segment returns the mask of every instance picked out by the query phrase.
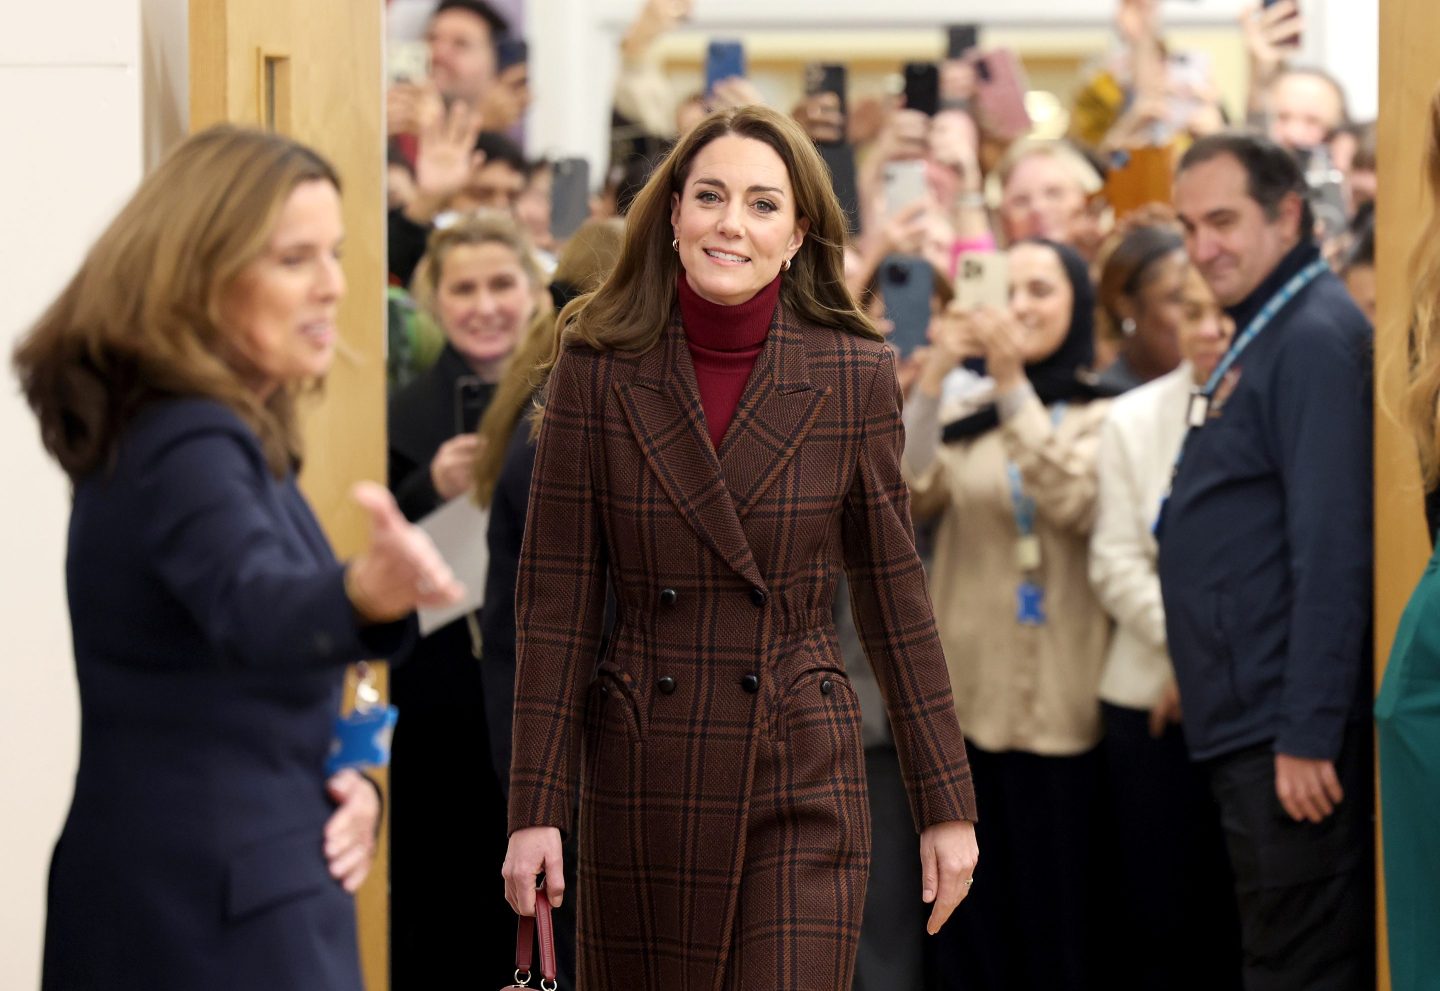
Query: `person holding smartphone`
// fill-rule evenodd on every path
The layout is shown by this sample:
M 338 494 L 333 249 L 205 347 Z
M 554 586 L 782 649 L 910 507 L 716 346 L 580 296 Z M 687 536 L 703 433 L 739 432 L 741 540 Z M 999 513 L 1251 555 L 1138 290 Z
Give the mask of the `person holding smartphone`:
M 902 466 L 917 520 L 936 520 L 930 579 L 941 640 L 975 775 L 988 884 L 978 887 L 936 946 L 942 979 L 957 986 L 998 991 L 1041 991 L 1089 987 L 1093 972 L 1091 932 L 1101 791 L 1099 680 L 1110 624 L 1088 583 L 1088 544 L 1095 508 L 1095 458 L 1107 406 L 1088 377 L 1094 353 L 1094 297 L 1083 260 L 1072 250 L 1051 242 L 1025 241 L 1008 250 L 1009 302 L 967 310 L 957 301 L 935 325 L 925 365 L 905 404 L 905 448 Z M 993 387 L 978 392 L 961 362 L 981 361 Z
M 504 803 L 492 759 L 474 618 L 470 615 L 437 630 L 416 645 L 407 663 L 391 674 L 392 700 L 403 715 L 394 737 L 391 832 L 392 973 L 397 987 L 437 987 L 456 984 L 472 972 L 477 932 L 494 941 L 488 950 L 503 958 L 514 945 L 504 904 L 475 897 L 498 868 L 504 852 Z M 479 447 L 475 429 L 513 353 L 537 311 L 551 305 L 529 243 L 510 215 L 487 211 L 432 233 L 414 285 L 417 301 L 444 333 L 445 347 L 432 367 L 392 397 L 389 410 L 389 483 L 402 512 L 415 521 L 471 490 Z M 454 850 L 472 850 L 475 859 L 457 865 Z

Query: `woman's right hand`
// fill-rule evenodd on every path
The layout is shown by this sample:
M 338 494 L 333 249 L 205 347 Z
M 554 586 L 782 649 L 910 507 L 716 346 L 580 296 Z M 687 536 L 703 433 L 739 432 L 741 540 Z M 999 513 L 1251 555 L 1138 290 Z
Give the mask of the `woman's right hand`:
M 430 470 L 432 482 L 437 493 L 445 502 L 467 492 L 474 483 L 475 465 L 480 453 L 479 437 L 474 434 L 460 434 L 442 444 L 432 461 Z
M 561 906 L 565 889 L 561 833 L 556 827 L 538 826 L 517 830 L 511 834 L 502 872 L 505 882 L 506 899 L 518 915 L 532 917 L 535 913 L 536 879 L 542 872 L 545 876 L 547 892 L 553 909 Z
M 979 356 L 980 352 L 974 339 L 971 327 L 971 314 L 957 302 L 953 302 L 941 313 L 932 318 L 928 333 L 930 345 L 925 352 L 916 383 L 924 394 L 934 399 L 940 396 L 943 380 L 963 359 Z

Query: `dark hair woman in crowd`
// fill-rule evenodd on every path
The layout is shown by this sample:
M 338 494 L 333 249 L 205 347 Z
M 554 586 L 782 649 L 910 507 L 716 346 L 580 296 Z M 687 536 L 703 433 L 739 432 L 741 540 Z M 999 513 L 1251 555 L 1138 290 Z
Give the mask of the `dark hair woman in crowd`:
M 1119 343 L 1116 358 L 1100 375 L 1100 385 L 1115 395 L 1171 372 L 1181 360 L 1178 338 L 1184 288 L 1189 264 L 1184 251 L 1183 239 L 1176 225 L 1147 224 L 1134 227 L 1121 238 L 1102 266 L 1098 289 L 1100 312 L 1110 339 Z
M 969 772 L 899 474 L 901 431 L 893 359 L 844 286 L 842 250 L 846 224 L 815 146 L 791 118 L 754 106 L 712 113 L 682 140 L 634 200 L 621 259 L 604 286 L 561 313 L 562 348 L 548 378 L 517 588 L 517 665 L 506 896 L 519 913 L 533 914 L 537 875 L 544 871 L 552 904 L 561 901 L 562 833 L 572 829 L 579 781 L 579 986 L 849 987 L 869 866 L 869 823 L 858 706 L 837 649 L 832 604 L 836 576 L 846 570 L 860 630 L 888 703 L 921 844 L 922 894 L 936 905 L 927 926 L 935 932 L 968 890 L 977 856 Z M 615 630 L 597 667 L 607 580 L 616 601 Z
M 415 646 L 409 662 L 393 672 L 391 696 L 402 717 L 396 729 L 392 775 L 391 853 L 392 975 L 397 986 L 436 986 L 465 979 L 472 971 L 477 938 L 491 953 L 508 956 L 512 919 L 499 899 L 477 899 L 475 891 L 491 882 L 505 850 L 503 790 L 495 774 L 482 669 L 482 645 L 475 616 L 468 615 L 432 632 Z M 510 214 L 486 210 L 433 232 L 415 275 L 415 296 L 444 334 L 446 343 L 434 365 L 391 397 L 389 408 L 389 484 L 406 516 L 415 521 L 471 490 L 481 445 L 475 430 L 536 313 L 551 304 L 527 238 Z M 457 849 L 471 850 L 470 857 L 456 860 Z
M 331 166 L 309 149 L 276 135 L 220 125 L 183 141 L 143 183 L 18 349 L 14 361 L 46 446 L 75 485 L 66 566 L 83 729 L 74 799 L 51 866 L 42 985 L 45 989 L 287 987 L 361 991 L 352 894 L 369 866 L 378 811 L 378 796 L 354 770 L 324 777 L 346 663 L 391 654 L 407 641 L 413 609 L 456 601 L 461 591 L 426 537 L 405 522 L 385 489 L 372 483 L 355 491 L 374 523 L 369 546 L 346 565 L 338 562 L 295 481 L 301 455 L 295 402 L 302 390 L 324 378 L 336 350 L 336 310 L 344 289 L 339 181 Z
M 1094 299 L 1084 261 L 1075 251 L 1054 242 L 1023 241 L 1008 250 L 1010 299 L 1006 309 L 951 310 L 934 324 L 926 362 L 907 401 L 904 464 L 918 519 L 937 519 L 930 576 L 944 650 L 984 816 L 985 879 L 938 946 L 946 979 L 1005 991 L 1086 987 L 1092 971 L 1089 946 L 1100 784 L 1098 681 L 1110 625 L 1087 582 L 1087 543 L 1095 506 L 1095 454 L 1106 407 L 1088 373 L 1094 357 Z M 994 389 L 975 393 L 960 362 L 981 360 Z

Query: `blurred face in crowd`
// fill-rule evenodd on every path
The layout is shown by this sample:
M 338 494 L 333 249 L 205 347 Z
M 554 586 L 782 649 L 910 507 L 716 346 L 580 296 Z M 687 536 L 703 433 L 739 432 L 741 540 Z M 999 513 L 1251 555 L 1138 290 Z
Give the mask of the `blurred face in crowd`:
M 437 315 L 447 340 L 476 372 L 506 358 L 513 352 L 536 309 L 536 294 L 524 267 L 512 248 L 500 242 L 455 245 L 444 255 L 436 292 Z
M 1181 359 L 1178 337 L 1184 303 L 1183 293 L 1187 274 L 1193 269 L 1183 251 L 1177 250 L 1152 263 L 1145 273 L 1140 287 L 1131 298 L 1121 298 L 1120 310 L 1135 322 L 1135 331 L 1126 351 L 1136 359 L 1132 364 L 1142 365 L 1147 373 L 1162 374 L 1176 367 Z
M 711 302 L 732 306 L 750 299 L 777 277 L 783 261 L 797 252 L 809 227 L 808 220 L 798 218 L 790 177 L 784 163 L 774 149 L 762 141 L 725 133 L 702 147 L 692 161 L 681 191 L 673 195 L 671 219 L 681 263 L 692 290 Z
M 475 105 L 493 82 L 496 74 L 495 43 L 488 23 L 482 18 L 466 10 L 452 8 L 441 12 L 432 19 L 427 33 L 431 62 L 431 76 L 441 94 L 448 99 L 461 99 Z
M 246 364 L 253 370 L 256 390 L 264 396 L 283 384 L 296 384 L 323 376 L 330 368 L 337 338 L 336 314 L 346 284 L 339 259 L 343 228 L 338 190 L 328 181 L 314 180 L 298 184 L 285 201 L 264 251 L 240 272 L 221 304 L 222 326 L 233 338 Z
M 1043 360 L 1058 350 L 1068 334 L 1072 316 L 1074 295 L 1059 256 L 1050 248 L 1037 244 L 1019 244 L 1008 251 L 1010 311 L 1024 330 L 1021 349 L 1024 362 L 1029 365 Z
M 1352 298 L 1373 326 L 1375 324 L 1377 312 L 1377 286 L 1374 266 L 1366 264 L 1353 264 L 1347 268 L 1344 274 L 1344 282 Z
M 679 139 L 683 139 L 708 114 L 702 97 L 695 96 L 680 103 L 676 110 L 676 126 Z
M 1274 84 L 1269 95 L 1270 124 L 1268 129 L 1271 139 L 1290 149 L 1309 149 L 1321 145 L 1335 128 L 1342 124 L 1343 106 L 1341 96 L 1326 79 L 1306 73 L 1286 73 Z
M 543 247 L 551 243 L 551 221 L 553 178 L 553 170 L 547 162 L 534 167 L 529 179 L 517 201 L 515 212 L 517 218 L 534 243 Z
M 1235 306 L 1249 296 L 1297 242 L 1301 207 L 1298 196 L 1292 194 L 1280 202 L 1272 219 L 1250 195 L 1247 172 L 1237 158 L 1226 153 L 1184 169 L 1174 181 L 1174 205 L 1186 233 L 1187 252 L 1224 308 Z
M 1071 242 L 1074 227 L 1084 214 L 1087 198 L 1080 184 L 1065 163 L 1050 154 L 1039 153 L 1027 156 L 1015 165 L 1003 190 L 1000 214 L 1007 238 L 1012 242 L 1029 238 L 1041 238 L 1067 244 Z
M 461 212 L 472 212 L 478 209 L 490 209 L 514 213 L 526 183 L 525 176 L 508 162 L 496 160 L 484 163 L 472 173 L 471 180 L 463 190 L 452 199 L 452 208 Z
M 1187 266 L 1182 285 L 1179 330 L 1178 336 L 1180 352 L 1193 367 L 1194 379 L 1197 384 L 1205 383 L 1227 349 L 1234 334 L 1234 323 L 1224 312 L 1197 268 Z

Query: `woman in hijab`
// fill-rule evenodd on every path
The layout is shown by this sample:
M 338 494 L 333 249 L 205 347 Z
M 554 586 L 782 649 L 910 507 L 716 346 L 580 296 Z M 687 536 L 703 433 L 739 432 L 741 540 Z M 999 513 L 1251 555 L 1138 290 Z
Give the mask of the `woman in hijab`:
M 1096 503 L 1096 448 L 1106 408 L 1092 377 L 1094 297 L 1083 260 L 1073 250 L 1051 242 L 1024 241 L 1009 249 L 1010 305 L 964 311 L 952 306 L 933 326 L 931 352 L 904 408 L 907 441 L 903 464 L 916 518 L 937 520 L 930 586 L 954 695 L 974 768 L 989 882 L 960 908 L 956 924 L 937 948 L 947 981 L 962 979 L 966 988 L 1025 989 L 1083 988 L 1090 979 L 1088 931 L 1101 732 L 1097 690 L 1110 624 L 1087 582 L 1087 545 Z M 971 383 L 980 363 L 994 387 L 976 392 Z

